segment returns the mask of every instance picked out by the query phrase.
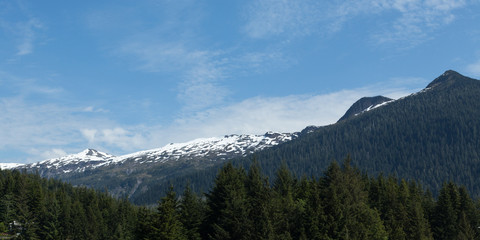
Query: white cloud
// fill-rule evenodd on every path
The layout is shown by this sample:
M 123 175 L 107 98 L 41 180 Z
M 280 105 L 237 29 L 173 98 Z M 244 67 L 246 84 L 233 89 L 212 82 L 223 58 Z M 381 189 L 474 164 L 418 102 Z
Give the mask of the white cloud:
M 141 129 L 135 129 L 134 131 L 130 131 L 120 127 L 110 129 L 109 128 L 103 129 L 97 133 L 95 137 L 95 141 L 106 144 L 108 146 L 113 146 L 119 148 L 123 150 L 132 150 L 141 148 L 144 146 L 148 146 L 148 138 L 147 140 L 148 135 L 142 135 L 143 132 L 139 131 Z
M 32 156 L 33 155 L 39 156 L 40 159 L 49 159 L 61 157 L 68 155 L 68 154 L 65 150 L 56 148 L 52 148 L 54 149 L 50 149 L 42 151 L 35 149 L 30 150 L 29 152 Z
M 95 129 L 81 129 L 80 131 L 84 138 L 86 138 L 89 143 L 89 144 L 94 143 L 95 139 L 95 137 L 98 131 Z
M 418 90 L 426 84 L 426 80 L 419 78 L 395 78 L 388 82 L 363 88 L 346 90 L 320 95 L 294 95 L 282 97 L 256 97 L 221 107 L 213 108 L 190 115 L 178 118 L 173 125 L 161 131 L 161 135 L 170 141 L 179 142 L 201 137 L 209 137 L 235 133 L 240 134 L 262 134 L 268 131 L 289 132 L 299 131 L 309 125 L 315 125 L 320 126 L 335 123 L 355 101 L 365 96 L 371 96 L 382 95 L 396 99 L 407 95 Z
M 25 161 L 42 160 L 47 156 L 53 156 L 60 151 L 55 150 L 61 149 L 64 151 L 79 151 L 89 146 L 88 138 L 86 138 L 88 132 L 82 132 L 82 129 L 87 129 L 93 126 L 101 128 L 118 125 L 114 122 L 102 117 L 82 115 L 75 107 L 67 107 L 57 104 L 42 104 L 33 102 L 20 97 L 0 98 L 0 111 L 3 115 L 0 119 L 0 151 L 10 149 L 27 153 L 31 156 L 23 160 Z

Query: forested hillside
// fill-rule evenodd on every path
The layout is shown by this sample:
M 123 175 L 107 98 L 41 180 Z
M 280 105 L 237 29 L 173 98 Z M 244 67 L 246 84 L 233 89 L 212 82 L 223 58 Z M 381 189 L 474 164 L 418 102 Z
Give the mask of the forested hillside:
M 448 71 L 435 80 L 423 91 L 390 103 L 384 106 L 330 126 L 322 127 L 313 132 L 277 148 L 264 151 L 257 154 L 261 166 L 271 176 L 283 160 L 296 175 L 316 176 L 321 173 L 333 159 L 341 159 L 349 153 L 352 157 L 353 163 L 363 170 L 374 175 L 381 173 L 393 174 L 401 178 L 419 181 L 436 194 L 445 181 L 452 181 L 466 186 L 468 190 L 476 196 L 480 193 L 480 179 L 478 175 L 480 167 L 480 81 L 465 77 L 453 71 Z
M 22 173 L 18 171 L 0 170 L 0 232 L 5 239 L 12 236 L 18 236 L 18 239 L 40 239 L 44 240 L 51 239 L 110 239 L 114 240 L 123 239 L 133 239 L 137 220 L 138 207 L 134 207 L 128 200 L 117 200 L 105 193 L 101 193 L 94 190 L 81 187 L 74 187 L 57 180 L 41 178 L 37 175 Z
M 223 239 L 427 239 L 473 239 L 480 234 L 480 202 L 471 198 L 465 188 L 451 183 L 443 184 L 437 201 L 419 184 L 381 175 L 377 177 L 369 177 L 351 165 L 349 157 L 340 165 L 333 161 L 320 177 L 297 179 L 284 164 L 276 173 L 271 182 L 262 172 L 256 161 L 246 170 L 228 163 L 221 168 L 214 180 L 212 188 L 203 196 L 194 193 L 188 184 L 182 194 L 177 194 L 171 187 L 154 208 L 134 207 L 126 200 L 115 200 L 106 194 L 83 188 L 79 188 L 53 180 L 42 179 L 36 175 L 21 173 L 17 171 L 0 171 L 0 237 L 22 239 L 169 239 Z
M 283 161 L 296 176 L 320 176 L 331 161 L 342 159 L 347 155 L 351 155 L 354 164 L 362 170 L 374 175 L 381 173 L 392 174 L 400 178 L 418 181 L 437 195 L 445 181 L 452 181 L 466 186 L 469 192 L 476 196 L 480 194 L 480 123 L 480 81 L 463 76 L 453 71 L 447 71 L 418 93 L 390 102 L 382 106 L 349 118 L 332 125 L 322 127 L 305 129 L 297 139 L 254 154 L 267 177 L 272 177 Z M 217 169 L 209 170 L 169 179 L 168 182 L 181 184 L 188 179 L 197 184 L 196 189 L 208 189 L 208 182 L 204 179 L 213 179 Z M 137 198 L 137 202 L 148 202 L 154 200 L 154 192 L 165 191 L 169 183 L 159 183 Z M 249 166 L 253 156 L 234 160 L 235 165 Z

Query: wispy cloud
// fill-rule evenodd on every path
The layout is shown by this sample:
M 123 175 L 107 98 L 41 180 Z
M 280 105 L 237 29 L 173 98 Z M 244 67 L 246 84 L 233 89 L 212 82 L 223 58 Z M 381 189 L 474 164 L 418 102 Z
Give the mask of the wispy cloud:
M 249 75 L 290 64 L 288 58 L 284 56 L 280 50 L 274 48 L 258 51 L 237 52 L 233 49 L 213 49 L 203 48 L 186 40 L 179 40 L 175 42 L 163 40 L 151 41 L 156 33 L 144 33 L 121 42 L 115 51 L 118 56 L 132 59 L 136 69 L 140 71 L 168 74 L 173 76 L 171 80 L 178 81 L 177 88 L 177 98 L 183 105 L 185 111 L 195 111 L 208 108 L 217 105 L 221 105 L 231 92 L 224 83 L 234 76 Z
M 284 1 L 262 0 L 253 2 L 247 11 L 244 29 L 247 35 L 252 38 L 272 38 L 280 36 L 287 39 L 293 36 L 302 36 L 314 34 L 322 36 L 326 34 L 332 34 L 341 30 L 346 23 L 360 17 L 375 17 L 388 15 L 388 18 L 382 18 L 382 22 L 378 23 L 374 29 L 368 31 L 375 44 L 402 43 L 406 47 L 415 46 L 429 39 L 431 34 L 440 27 L 451 23 L 455 18 L 454 10 L 467 6 L 468 2 L 464 0 L 351 0 L 329 2 L 309 1 Z
M 160 41 L 147 43 L 151 36 L 138 38 L 121 43 L 121 47 L 117 50 L 120 55 L 134 56 L 137 62 L 137 69 L 143 71 L 169 73 L 175 76 L 175 79 L 179 82 L 177 86 L 178 90 L 177 96 L 179 101 L 184 104 L 185 109 L 192 110 L 200 109 L 208 107 L 216 103 L 222 102 L 223 98 L 227 95 L 228 91 L 220 82 L 224 79 L 226 73 L 224 69 L 227 62 L 223 61 L 221 52 L 205 50 L 199 50 L 182 43 L 164 42 Z
M 248 7 L 246 16 L 247 20 L 244 30 L 247 34 L 249 36 L 253 38 L 265 38 L 274 37 L 278 35 L 305 35 L 312 31 L 319 18 L 322 14 L 319 10 L 321 9 L 317 1 L 293 1 L 283 0 L 279 1 L 275 0 L 262 0 L 260 1 L 255 1 Z
M 4 7 L 6 11 L 0 12 L 0 29 L 3 29 L 8 37 L 11 38 L 15 45 L 12 49 L 16 48 L 16 56 L 24 56 L 33 53 L 35 46 L 38 42 L 40 33 L 46 28 L 45 24 L 37 18 L 31 15 L 30 11 L 20 1 L 10 2 L 2 2 L 2 7 Z M 15 15 L 15 20 L 10 20 L 9 16 Z
M 409 46 L 414 46 L 427 40 L 432 37 L 431 34 L 440 27 L 451 23 L 455 18 L 454 10 L 461 8 L 466 6 L 466 1 L 462 0 L 436 0 L 420 1 L 398 0 L 383 6 L 385 10 L 392 10 L 400 14 L 398 18 L 394 20 L 391 27 L 387 27 L 380 32 L 374 35 L 374 39 L 380 43 L 387 43 L 392 42 L 396 43 L 401 42 L 405 43 Z
M 30 54 L 33 52 L 34 48 L 34 43 L 37 39 L 37 31 L 42 29 L 45 27 L 44 26 L 39 20 L 35 19 L 31 19 L 26 22 L 21 22 L 16 24 L 16 33 L 18 36 L 19 40 L 17 47 L 17 55 L 20 56 Z
M 38 80 L 33 78 L 21 78 L 13 75 L 7 72 L 0 70 L 0 85 L 5 91 L 5 89 L 9 91 L 9 93 L 15 93 L 18 97 L 25 98 L 34 95 L 38 96 L 37 101 L 44 98 L 53 98 L 60 94 L 64 91 L 61 87 L 53 86 L 49 86 L 40 84 Z

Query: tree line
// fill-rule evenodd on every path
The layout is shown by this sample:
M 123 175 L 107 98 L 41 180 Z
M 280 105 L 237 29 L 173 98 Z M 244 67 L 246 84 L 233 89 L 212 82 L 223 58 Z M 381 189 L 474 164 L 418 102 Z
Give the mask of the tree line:
M 54 239 L 135 239 L 133 233 L 136 225 L 138 208 L 124 199 L 117 200 L 113 198 L 106 192 L 101 192 L 83 187 L 74 187 L 58 180 L 41 178 L 38 174 L 30 174 L 16 170 L 0 170 L 0 232 L 5 238 L 16 237 L 15 239 L 39 239 L 43 240 Z
M 255 160 L 248 169 L 227 162 L 218 172 L 212 187 L 207 193 L 200 195 L 194 192 L 188 184 L 181 194 L 177 194 L 172 186 L 154 207 L 134 206 L 124 199 L 114 199 L 106 192 L 100 192 L 82 187 L 74 187 L 56 180 L 41 178 L 37 175 L 22 173 L 18 171 L 0 171 L 0 232 L 13 236 L 17 233 L 19 239 L 219 239 L 477 239 L 480 235 L 480 202 L 471 198 L 466 188 L 450 182 L 444 183 L 436 199 L 418 183 L 381 175 L 372 178 L 351 165 L 349 157 L 341 165 L 333 161 L 320 177 L 295 177 L 284 163 L 277 171 L 272 181 L 263 173 Z M 17 226 L 12 229 L 10 225 L 15 222 Z
M 471 199 L 465 187 L 449 182 L 444 183 L 436 199 L 419 184 L 413 181 L 400 180 L 392 176 L 369 177 L 350 164 L 351 160 L 347 158 L 341 165 L 333 161 L 321 177 L 295 177 L 285 165 L 278 169 L 272 182 L 262 172 L 258 163 L 254 161 L 248 169 L 228 163 L 220 169 L 209 192 L 203 195 L 197 195 L 187 186 L 179 198 L 172 187 L 159 202 L 155 211 L 142 211 L 137 235 L 138 239 L 373 239 L 476 239 L 480 237 L 480 201 Z

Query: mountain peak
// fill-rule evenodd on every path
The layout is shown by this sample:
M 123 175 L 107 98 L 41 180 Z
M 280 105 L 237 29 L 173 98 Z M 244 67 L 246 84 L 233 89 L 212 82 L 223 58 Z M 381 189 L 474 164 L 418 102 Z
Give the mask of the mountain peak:
M 383 96 L 377 96 L 373 97 L 364 97 L 355 102 L 339 120 L 339 122 L 343 120 L 347 119 L 362 113 L 373 109 L 376 108 L 393 100 L 393 99 L 388 98 Z
M 96 150 L 94 149 L 88 148 L 77 154 L 72 154 L 79 157 L 98 157 L 113 156 Z
M 99 153 L 97 150 L 88 148 L 89 149 L 86 149 L 79 153 L 82 155 L 89 156 L 93 156 Z
M 430 83 L 427 87 L 428 88 L 433 88 L 441 85 L 444 86 L 449 86 L 460 80 L 467 79 L 471 79 L 469 78 L 464 76 L 455 71 L 451 70 L 446 70 L 442 75 L 438 77 Z

